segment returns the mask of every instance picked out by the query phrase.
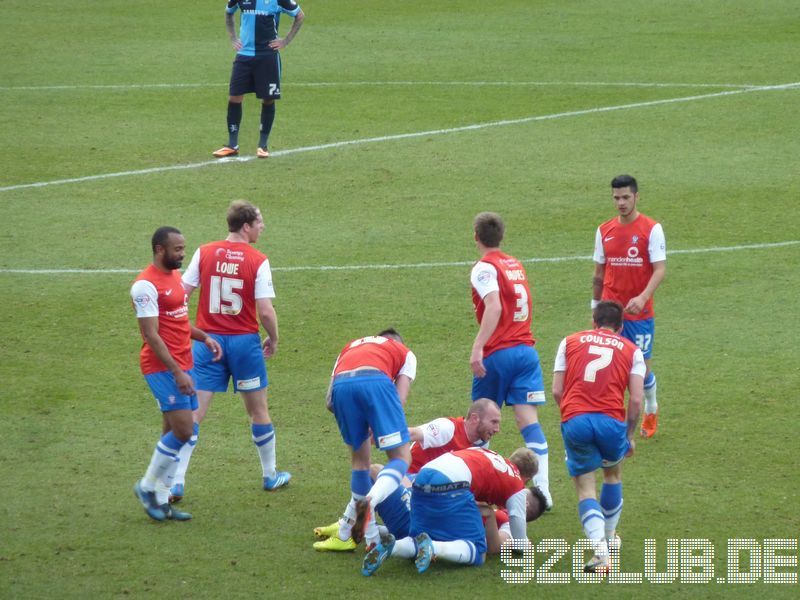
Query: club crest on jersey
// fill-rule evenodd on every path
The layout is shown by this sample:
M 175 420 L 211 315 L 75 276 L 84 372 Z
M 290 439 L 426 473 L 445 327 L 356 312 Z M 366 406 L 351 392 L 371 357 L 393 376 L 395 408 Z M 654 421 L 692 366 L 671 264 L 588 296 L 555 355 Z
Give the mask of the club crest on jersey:
M 639 239 L 639 235 L 635 235 L 633 236 L 631 241 L 632 245 L 636 245 Z

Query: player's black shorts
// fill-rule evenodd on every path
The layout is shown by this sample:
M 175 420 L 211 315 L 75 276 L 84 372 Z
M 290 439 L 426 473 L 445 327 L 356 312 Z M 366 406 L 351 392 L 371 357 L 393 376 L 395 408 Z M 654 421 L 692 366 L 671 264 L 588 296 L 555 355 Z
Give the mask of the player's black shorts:
M 254 92 L 259 99 L 280 99 L 280 83 L 281 65 L 279 53 L 275 52 L 267 55 L 254 57 L 237 55 L 233 63 L 228 95 L 238 96 Z

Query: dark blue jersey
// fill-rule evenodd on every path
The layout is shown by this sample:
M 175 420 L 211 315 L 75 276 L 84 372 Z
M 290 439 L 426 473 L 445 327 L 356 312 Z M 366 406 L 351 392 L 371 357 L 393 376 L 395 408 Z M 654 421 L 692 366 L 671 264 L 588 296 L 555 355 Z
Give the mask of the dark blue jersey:
M 269 42 L 277 38 L 280 14 L 285 13 L 294 17 L 301 11 L 298 4 L 292 0 L 228 0 L 226 10 L 227 14 L 234 14 L 237 10 L 241 10 L 239 33 L 242 48 L 237 54 L 245 56 L 262 56 L 276 52 L 268 47 Z

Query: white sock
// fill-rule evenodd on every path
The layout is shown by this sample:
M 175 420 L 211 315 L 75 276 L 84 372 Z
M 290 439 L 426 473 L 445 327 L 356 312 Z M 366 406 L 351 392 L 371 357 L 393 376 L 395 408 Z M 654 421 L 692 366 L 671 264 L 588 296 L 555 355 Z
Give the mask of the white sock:
M 155 491 L 156 493 L 156 499 L 159 505 L 167 504 L 169 500 L 170 491 L 173 484 L 175 473 L 179 465 L 179 461 L 177 458 L 173 460 L 173 464 L 168 467 L 161 478 L 156 483 Z M 189 445 L 187 442 L 184 447 Z
M 192 436 L 195 443 L 190 442 L 183 445 L 180 450 L 178 455 L 179 461 L 173 480 L 173 484 L 185 484 L 185 479 L 188 468 L 196 442 L 196 436 Z
M 549 455 L 545 454 L 541 455 L 537 454 L 538 466 L 538 471 L 533 480 L 534 485 L 538 487 L 549 499 L 550 492 L 549 491 Z
M 264 477 L 276 477 L 276 437 L 273 425 L 271 424 L 251 424 L 252 438 L 258 452 Z
M 417 549 L 413 537 L 407 537 L 397 540 L 396 542 L 391 555 L 393 557 L 405 558 L 408 559 L 416 557 Z
M 658 406 L 656 394 L 657 390 L 657 383 L 654 375 L 652 378 L 652 385 L 644 388 L 644 410 L 645 414 L 653 414 L 657 412 Z
M 352 527 L 355 521 L 356 515 L 355 506 L 356 500 L 364 499 L 364 496 L 359 496 L 356 498 L 354 494 L 348 503 L 343 515 L 339 520 L 339 531 L 338 535 L 341 541 L 345 541 L 351 537 Z
M 162 479 L 167 470 L 174 465 L 175 461 L 174 457 L 166 455 L 157 449 L 153 453 L 149 466 L 141 482 L 141 486 L 144 491 L 150 492 L 155 491 L 157 482 Z
M 392 469 L 384 468 L 379 474 L 368 494 L 371 500 L 371 506 L 374 513 L 374 507 L 381 503 L 391 494 L 396 490 L 404 475 Z
M 446 541 L 433 541 L 434 554 L 437 558 L 451 562 L 463 564 L 471 564 L 474 562 L 476 550 L 474 545 L 464 540 Z

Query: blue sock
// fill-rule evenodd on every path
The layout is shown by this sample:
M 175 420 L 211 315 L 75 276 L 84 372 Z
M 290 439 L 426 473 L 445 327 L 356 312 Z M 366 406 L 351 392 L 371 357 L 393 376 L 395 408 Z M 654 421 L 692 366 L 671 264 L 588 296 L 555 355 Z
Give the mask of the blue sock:
M 159 452 L 168 456 L 175 458 L 177 457 L 178 452 L 185 442 L 180 441 L 171 430 L 162 436 L 157 446 Z
M 614 484 L 604 483 L 601 489 L 600 503 L 605 520 L 605 530 L 606 538 L 609 539 L 613 536 L 620 518 L 623 504 L 622 487 L 622 482 Z
M 364 497 L 368 494 L 372 484 L 369 474 L 369 470 L 351 470 L 351 490 L 353 494 L 357 494 L 362 497 Z

